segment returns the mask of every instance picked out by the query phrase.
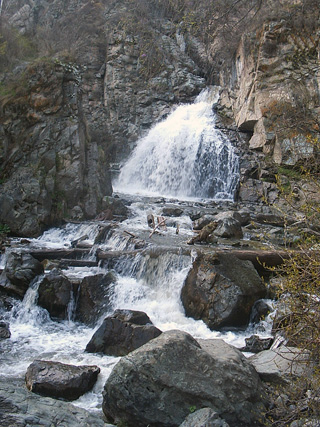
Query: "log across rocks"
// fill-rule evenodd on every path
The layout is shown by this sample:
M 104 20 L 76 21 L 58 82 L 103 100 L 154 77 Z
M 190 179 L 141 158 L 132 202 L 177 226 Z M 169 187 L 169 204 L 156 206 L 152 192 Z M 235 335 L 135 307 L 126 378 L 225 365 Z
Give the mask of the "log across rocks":
M 158 337 L 121 359 L 114 368 L 104 387 L 103 400 L 103 410 L 109 422 L 125 425 L 129 427 L 156 426 L 179 426 L 190 413 L 190 408 L 195 410 L 207 407 L 212 409 L 232 427 L 252 426 L 260 425 L 261 413 L 265 410 L 264 389 L 258 374 L 253 367 L 239 351 L 221 340 L 212 340 L 200 344 L 190 335 L 184 332 L 172 330 L 163 333 Z
M 96 366 L 90 366 L 86 365 L 80 366 L 69 365 L 58 362 L 39 360 L 35 360 L 28 368 L 26 374 L 25 379 L 28 390 L 44 396 L 64 399 L 70 401 L 77 399 L 85 393 L 91 390 L 97 380 L 100 368 Z
M 223 327 L 238 327 L 247 325 L 249 321 L 251 309 L 255 301 L 266 296 L 266 288 L 251 262 L 240 260 L 231 254 L 221 252 L 214 254 L 200 254 L 193 263 L 193 267 L 189 272 L 182 289 L 181 294 L 181 299 L 187 315 L 198 320 L 201 319 L 208 325 L 210 329 L 219 329 Z
M 101 326 L 94 334 L 87 346 L 85 351 L 92 353 L 97 352 L 101 352 L 108 355 L 119 356 L 123 356 L 140 347 L 152 339 L 158 336 L 162 333 L 159 329 L 154 326 L 149 318 L 143 311 L 123 310 L 118 309 L 112 315 L 105 318 Z

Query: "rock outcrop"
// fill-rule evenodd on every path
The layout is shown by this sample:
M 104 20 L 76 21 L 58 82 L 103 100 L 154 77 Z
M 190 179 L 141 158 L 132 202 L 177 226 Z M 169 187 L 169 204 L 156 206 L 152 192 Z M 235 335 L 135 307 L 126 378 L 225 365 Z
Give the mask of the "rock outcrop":
M 68 307 L 73 298 L 73 286 L 69 279 L 58 269 L 54 269 L 41 279 L 38 290 L 38 305 L 47 310 L 52 318 L 68 319 Z
M 75 314 L 75 319 L 93 327 L 105 311 L 106 312 L 109 307 L 111 290 L 110 289 L 111 284 L 115 282 L 116 279 L 112 273 L 105 274 L 101 274 L 90 276 L 83 278 L 79 285 L 79 289 L 77 292 Z
M 246 326 L 249 321 L 251 309 L 255 301 L 266 295 L 266 289 L 253 265 L 250 261 L 241 261 L 234 256 L 227 254 L 219 253 L 214 255 L 209 255 L 200 254 L 193 263 L 193 267 L 189 272 L 181 291 L 181 299 L 187 315 L 196 319 L 201 319 L 212 329 L 218 329 L 225 327 Z
M 103 410 L 108 420 L 118 423 L 125 423 L 129 426 L 179 426 L 190 412 L 190 408 L 197 409 L 208 407 L 214 410 L 231 426 L 250 426 L 259 425 L 258 421 L 263 407 L 263 387 L 255 370 L 239 351 L 220 340 L 214 340 L 209 343 L 200 344 L 189 335 L 180 331 L 170 331 L 164 333 L 120 360 L 113 370 L 105 385 L 103 405 Z
M 92 389 L 97 379 L 100 369 L 96 366 L 78 366 L 68 365 L 57 362 L 39 360 L 35 360 L 28 368 L 25 377 L 27 389 L 35 393 L 49 397 L 59 398 L 71 401 L 75 400 L 88 391 Z
M 23 297 L 27 290 L 32 280 L 37 276 L 43 273 L 44 269 L 41 263 L 29 254 L 27 253 L 17 252 L 11 251 L 8 256 L 5 267 L 4 272 L 9 281 L 3 283 L 3 287 L 6 292 L 12 293 L 19 296 L 19 297 Z
M 86 347 L 86 351 L 92 353 L 97 352 L 101 352 L 108 355 L 119 356 L 124 356 L 145 344 L 162 333 L 159 329 L 154 326 L 149 318 L 144 312 L 129 310 L 121 310 L 117 309 L 112 315 L 105 318 L 102 324 L 95 333 Z

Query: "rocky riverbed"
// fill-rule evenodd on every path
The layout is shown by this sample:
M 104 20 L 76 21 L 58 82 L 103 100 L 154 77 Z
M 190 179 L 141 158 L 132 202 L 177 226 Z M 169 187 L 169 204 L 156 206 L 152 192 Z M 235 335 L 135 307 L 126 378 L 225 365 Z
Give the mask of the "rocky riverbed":
M 19 384 L 20 392 L 10 393 L 10 400 L 4 399 L 4 426 L 12 419 L 26 421 L 30 415 L 24 407 L 29 398 L 41 406 L 50 403 L 45 420 L 54 420 L 55 405 L 59 405 L 59 416 L 70 410 L 70 404 L 39 396 L 27 391 L 22 381 L 29 366 L 37 359 L 53 363 L 62 362 L 71 376 L 73 366 L 96 365 L 101 371 L 92 390 L 75 400 L 76 408 L 68 425 L 83 417 L 84 423 L 103 423 L 101 405 L 108 421 L 130 425 L 152 425 L 152 418 L 159 425 L 180 425 L 190 412 L 205 407 L 211 408 L 219 419 L 231 426 L 259 424 L 268 406 L 268 398 L 258 398 L 257 391 L 263 396 L 264 385 L 257 372 L 259 361 L 253 364 L 232 346 L 243 348 L 251 334 L 270 339 L 272 322 L 267 315 L 273 310 L 272 289 L 268 283 L 268 266 L 278 265 L 282 260 L 285 231 L 284 224 L 276 209 L 262 205 L 198 200 L 188 201 L 127 195 L 116 195 L 108 200 L 107 214 L 110 218 L 81 223 L 70 223 L 58 229 L 49 230 L 38 239 L 10 239 L 2 257 L 1 296 L 1 316 L 12 336 L 2 340 L 2 359 L 8 391 L 12 384 Z M 42 380 L 51 382 L 58 391 L 62 391 L 61 374 L 50 374 L 50 370 L 42 368 Z M 218 225 L 204 240 L 190 244 L 190 240 L 213 221 Z M 128 378 L 126 364 L 136 366 L 137 372 L 129 381 L 133 388 L 118 379 Z M 120 314 L 112 317 L 115 309 L 140 311 L 141 316 L 132 317 Z M 199 388 L 205 377 L 211 383 L 215 377 L 217 382 L 211 398 L 206 384 Z M 231 371 L 241 367 L 245 381 L 254 381 L 255 385 L 244 385 L 238 373 Z M 281 378 L 281 370 L 276 374 L 261 373 L 263 379 Z M 167 391 L 172 389 L 171 380 L 176 384 L 179 401 Z M 41 409 L 36 409 L 29 425 L 36 425 L 36 417 L 41 417 Z M 109 399 L 120 392 L 118 402 L 127 402 L 121 407 Z M 241 405 L 238 394 L 246 389 L 255 391 L 252 395 L 244 393 Z M 143 373 L 136 363 L 141 356 L 143 367 L 152 371 Z M 128 353 L 120 364 L 114 355 Z M 271 237 L 269 243 L 260 241 L 267 232 Z M 49 397 L 49 392 L 34 388 L 35 392 Z M 257 347 L 249 346 L 247 356 L 257 351 Z M 221 357 L 224 364 L 220 372 L 216 366 Z M 164 356 L 168 339 L 168 351 L 175 350 L 172 355 Z M 148 333 L 152 321 L 156 335 Z M 291 235 L 293 241 L 298 234 L 294 227 Z M 148 224 L 151 215 L 156 224 Z M 157 228 L 157 218 L 164 223 Z M 238 397 L 233 404 L 233 393 Z M 106 391 L 101 395 L 104 382 Z M 200 365 L 191 361 L 192 356 Z M 259 350 L 267 348 L 260 345 Z

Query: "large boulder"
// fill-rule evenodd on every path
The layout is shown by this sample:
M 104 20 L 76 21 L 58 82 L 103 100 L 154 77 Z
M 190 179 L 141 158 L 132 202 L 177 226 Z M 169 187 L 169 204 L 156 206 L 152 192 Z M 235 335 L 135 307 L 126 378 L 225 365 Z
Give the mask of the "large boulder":
M 67 319 L 70 317 L 69 304 L 71 304 L 73 297 L 73 285 L 65 275 L 63 275 L 61 271 L 57 269 L 53 269 L 50 273 L 43 277 L 38 288 L 38 305 L 46 309 L 52 318 Z
M 77 399 L 85 393 L 91 390 L 95 383 L 101 368 L 94 366 L 89 366 L 85 365 L 81 366 L 74 366 L 51 361 L 36 360 L 28 367 L 25 378 L 27 388 L 32 392 L 49 397 L 60 398 L 71 401 Z
M 9 252 L 4 271 L 7 278 L 8 278 L 11 283 L 5 282 L 4 289 L 8 292 L 18 295 L 19 297 L 23 297 L 27 290 L 32 280 L 37 276 L 43 273 L 44 270 L 42 264 L 37 260 L 27 253 L 17 252 Z
M 293 376 L 306 376 L 307 370 L 312 368 L 310 361 L 310 354 L 305 350 L 294 347 L 280 346 L 279 348 L 271 349 L 263 351 L 253 356 L 248 359 L 253 365 L 260 376 L 262 380 L 273 383 L 280 384 L 284 383 Z
M 159 329 L 154 326 L 149 318 L 144 312 L 128 310 L 116 310 L 112 315 L 105 318 L 101 326 L 95 333 L 86 347 L 86 351 L 92 353 L 101 352 L 108 355 L 121 356 L 126 355 L 130 352 L 140 347 L 152 339 L 158 336 L 162 333 Z
M 221 418 L 234 427 L 259 425 L 259 420 L 264 409 L 262 384 L 254 368 L 239 351 L 221 340 L 213 340 L 208 343 L 203 343 L 203 347 L 186 332 L 172 330 L 162 334 L 142 347 L 122 358 L 114 368 L 105 385 L 103 396 L 103 411 L 109 421 L 135 427 L 146 426 L 179 426 L 190 413 L 190 409 L 195 410 L 205 407 L 209 407 L 219 414 Z
M 91 326 L 95 325 L 95 324 L 103 313 L 109 308 L 110 286 L 116 279 L 112 273 L 105 274 L 100 274 L 83 278 L 80 284 L 77 296 L 77 301 L 75 315 L 75 319 Z
M 184 283 L 181 293 L 182 302 L 187 316 L 193 317 L 198 320 L 201 319 L 208 325 L 210 329 L 219 329 L 223 327 L 235 327 L 247 325 L 249 321 L 251 309 L 255 301 L 266 296 L 266 288 L 251 262 L 241 260 L 230 254 L 218 253 L 213 255 L 209 254 L 200 254 L 196 259 Z
M 109 427 L 103 420 L 99 412 L 93 412 L 77 407 L 71 403 L 42 396 L 29 392 L 25 387 L 22 379 L 0 377 L 0 400 L 1 404 L 0 417 L 0 423 L 1 427 L 27 427 L 25 426 L 40 427 L 64 426 L 73 427 Z

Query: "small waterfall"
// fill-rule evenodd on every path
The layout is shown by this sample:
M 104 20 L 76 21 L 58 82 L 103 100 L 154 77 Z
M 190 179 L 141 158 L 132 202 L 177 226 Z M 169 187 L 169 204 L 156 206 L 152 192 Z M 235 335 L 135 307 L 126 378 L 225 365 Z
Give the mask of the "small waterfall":
M 215 127 L 215 116 L 212 109 L 214 90 L 207 89 L 198 96 L 194 104 L 180 105 L 163 121 L 153 127 L 146 136 L 138 141 L 136 148 L 127 162 L 122 168 L 119 178 L 113 185 L 117 192 L 152 195 L 183 198 L 205 198 L 225 200 L 233 200 L 239 177 L 239 161 L 231 142 Z

